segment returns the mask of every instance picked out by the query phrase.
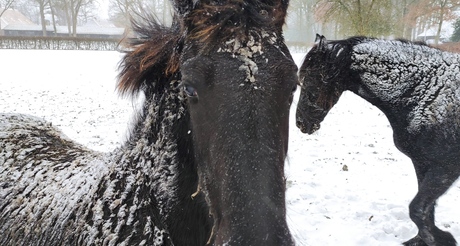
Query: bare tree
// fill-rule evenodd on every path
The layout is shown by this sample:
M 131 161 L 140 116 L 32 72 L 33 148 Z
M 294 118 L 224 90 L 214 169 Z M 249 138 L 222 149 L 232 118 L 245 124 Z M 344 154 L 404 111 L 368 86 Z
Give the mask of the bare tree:
M 145 12 L 154 14 L 159 19 L 166 24 L 171 22 L 171 16 L 170 12 L 172 8 L 170 1 L 166 0 L 110 0 L 110 11 L 109 15 L 111 20 L 118 26 L 128 27 L 130 20 L 132 17 Z
M 85 12 L 93 6 L 94 2 L 94 0 L 65 0 L 68 1 L 70 6 L 69 10 L 71 18 L 72 30 L 72 36 L 76 37 L 76 33 L 77 27 L 79 14 L 83 12 Z
M 388 35 L 394 27 L 394 8 L 392 0 L 357 0 L 353 1 L 345 0 L 318 0 L 316 5 L 315 16 L 318 20 L 324 23 L 329 22 L 335 22 L 339 27 L 339 31 L 344 35 L 362 35 L 379 36 Z
M 42 34 L 43 36 L 47 36 L 46 24 L 45 13 L 47 7 L 49 7 L 50 3 L 50 1 L 48 0 L 33 0 L 38 4 L 39 10 L 40 19 L 42 30 Z
M 411 25 L 418 27 L 419 30 L 423 30 L 427 27 L 437 26 L 436 27 L 435 44 L 438 44 L 441 33 L 442 27 L 444 22 L 448 20 L 452 20 L 456 18 L 454 11 L 460 6 L 460 0 L 420 0 L 417 1 L 409 7 L 409 11 L 407 15 L 407 19 L 409 19 Z
M 111 20 L 118 26 L 128 27 L 130 25 L 128 24 L 132 14 L 141 11 L 145 6 L 144 1 L 142 0 L 110 0 L 109 5 L 110 3 L 110 10 L 109 15 Z
M 53 0 L 52 4 L 55 10 L 57 15 L 64 19 L 67 25 L 68 29 L 69 36 L 76 36 L 78 23 L 79 23 L 79 19 L 82 15 L 87 17 L 87 13 L 94 7 L 95 0 Z
M 11 7 L 15 0 L 0 0 L 0 18 L 4 13 L 5 11 Z
M 290 0 L 290 13 L 288 16 L 287 25 L 288 31 L 286 33 L 293 37 L 285 37 L 290 38 L 296 41 L 313 41 L 316 33 L 320 31 L 316 29 L 315 21 L 313 14 L 316 0 Z
M 55 37 L 57 34 L 57 29 L 56 16 L 54 2 L 53 0 L 49 0 L 50 9 L 52 21 L 51 20 L 52 24 Z
M 415 23 L 415 20 L 413 20 L 413 16 L 409 16 L 410 7 L 417 3 L 420 0 L 393 0 L 393 6 L 400 6 L 396 8 L 395 7 L 396 14 L 396 18 L 398 21 L 396 24 L 396 30 L 398 34 L 398 36 L 408 39 L 412 39 L 412 36 L 414 25 L 410 23 Z

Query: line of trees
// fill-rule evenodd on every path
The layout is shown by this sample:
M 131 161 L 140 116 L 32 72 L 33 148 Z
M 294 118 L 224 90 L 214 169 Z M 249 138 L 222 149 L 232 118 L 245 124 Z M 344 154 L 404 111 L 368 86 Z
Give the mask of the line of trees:
M 0 9 L 2 9 L 0 13 L 0 18 L 7 9 L 12 8 L 19 10 L 22 13 L 35 22 L 40 23 L 42 27 L 43 36 L 47 36 L 46 26 L 51 24 L 56 32 L 56 26 L 61 25 L 67 26 L 69 35 L 75 37 L 78 24 L 87 20 L 91 17 L 95 16 L 97 12 L 96 0 L 0 0 Z
M 290 6 L 287 23 L 287 40 L 306 41 L 314 40 L 315 33 L 320 33 L 333 38 L 341 38 L 354 35 L 363 35 L 379 37 L 394 37 L 410 39 L 415 39 L 417 35 L 430 28 L 436 27 L 437 32 L 435 42 L 438 42 L 442 28 L 446 21 L 453 21 L 459 17 L 455 14 L 460 7 L 460 0 L 290 0 Z M 44 15 L 52 17 L 51 23 L 55 27 L 57 23 L 68 26 L 69 34 L 75 36 L 78 23 L 85 22 L 88 18 L 96 16 L 98 11 L 97 0 L 0 0 L 0 8 L 6 9 L 14 7 L 34 20 L 40 20 L 45 31 L 47 21 Z M 154 14 L 165 23 L 171 22 L 171 9 L 170 0 L 109 0 L 109 18 L 118 26 L 125 27 L 129 26 L 129 19 L 136 13 L 147 11 Z
M 7 9 L 12 8 L 16 9 L 35 22 L 42 24 L 43 36 L 47 35 L 46 29 L 48 25 L 53 26 L 56 32 L 56 26 L 67 26 L 69 35 L 75 37 L 78 25 L 86 22 L 91 18 L 97 17 L 101 14 L 98 0 L 0 0 L 0 17 Z M 109 0 L 109 12 L 103 14 L 109 16 L 110 20 L 119 27 L 128 27 L 130 22 L 131 17 L 135 17 L 135 13 L 148 12 L 154 14 L 166 23 L 172 22 L 170 0 Z
M 111 22 L 118 27 L 122 27 L 129 28 L 131 18 L 136 18 L 136 15 L 144 12 L 152 14 L 167 24 L 172 22 L 172 7 L 169 0 L 105 0 L 109 5 L 108 13 L 101 13 L 100 0 L 0 0 L 0 17 L 9 9 L 13 9 L 17 10 L 34 22 L 41 25 L 42 32 L 42 36 L 36 37 L 12 37 L 2 36 L 0 25 L 0 48 L 7 48 L 24 49 L 28 48 L 41 49 L 84 49 L 107 50 L 115 50 L 119 45 L 117 40 L 108 39 L 104 40 L 77 37 L 77 29 L 79 25 L 83 25 L 89 20 L 94 18 L 98 19 L 102 16 L 108 16 Z M 55 34 L 58 26 L 68 26 L 69 38 L 50 36 L 50 25 L 53 29 Z
M 170 0 L 109 0 L 109 16 L 111 21 L 120 26 L 126 25 L 130 20 L 133 16 L 135 18 L 136 13 L 140 13 L 145 12 L 153 14 L 164 23 L 167 24 L 171 23 L 172 19 L 172 6 Z
M 313 40 L 316 32 L 321 33 L 337 38 L 341 38 L 345 36 L 362 35 L 380 37 L 393 37 L 411 39 L 415 39 L 417 35 L 430 28 L 436 27 L 436 37 L 435 42 L 437 43 L 441 34 L 441 29 L 446 21 L 452 21 L 458 18 L 456 12 L 460 6 L 460 0 L 291 0 L 291 9 L 296 17 L 292 18 L 295 25 L 303 26 L 299 30 L 306 30 L 303 34 Z

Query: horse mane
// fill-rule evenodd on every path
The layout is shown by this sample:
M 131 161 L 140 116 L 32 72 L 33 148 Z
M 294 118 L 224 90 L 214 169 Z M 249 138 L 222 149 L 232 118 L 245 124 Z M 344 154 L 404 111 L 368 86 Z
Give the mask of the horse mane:
M 330 60 L 334 62 L 334 66 L 337 71 L 345 71 L 348 69 L 346 68 L 351 62 L 351 55 L 353 51 L 353 47 L 360 44 L 368 42 L 377 41 L 381 41 L 381 39 L 376 38 L 372 37 L 360 36 L 354 36 L 349 38 L 341 40 L 333 40 L 327 41 L 328 47 L 325 52 L 327 52 L 328 57 L 333 57 Z M 391 42 L 400 42 L 400 43 L 412 46 L 417 46 L 433 48 L 438 49 L 431 46 L 422 41 L 411 41 L 404 39 L 395 39 L 393 40 L 385 40 Z M 334 81 L 339 74 L 338 72 L 334 73 L 331 73 L 326 76 L 326 81 Z
M 372 41 L 373 40 L 382 40 L 374 37 L 360 36 L 353 36 L 346 39 L 338 40 L 333 40 L 329 41 L 330 43 L 335 44 L 347 45 L 354 46 L 364 42 Z M 389 41 L 397 41 L 406 44 L 412 44 L 414 45 L 425 46 L 433 48 L 433 47 L 423 41 L 412 41 L 402 38 L 396 38 L 398 39 L 390 40 L 386 40 Z
M 151 14 L 146 16 L 141 16 L 136 20 L 132 19 L 132 29 L 137 37 L 133 38 L 128 38 L 126 42 L 127 50 L 119 65 L 120 72 L 118 76 L 117 90 L 123 96 L 133 96 L 137 95 L 139 91 L 146 91 L 157 84 L 163 84 L 169 82 L 173 76 L 179 72 L 179 58 L 183 42 L 181 37 L 179 21 L 175 17 L 171 26 L 167 27 L 163 25 Z
M 377 38 L 372 37 L 360 36 L 354 36 L 349 38 L 341 40 L 335 40 L 330 42 L 333 43 L 338 43 L 343 45 L 347 45 L 354 46 L 359 44 L 365 42 L 376 40 L 382 40 Z M 428 47 L 433 48 L 437 48 L 430 45 L 423 41 L 412 41 L 402 38 L 396 38 L 398 39 L 388 40 L 386 41 L 395 42 L 400 42 L 404 44 L 420 46 Z
M 252 29 L 271 31 L 275 32 L 281 36 L 281 28 L 284 23 L 288 4 L 288 0 L 271 0 L 267 1 L 253 0 L 246 0 L 214 1 L 207 0 L 197 3 L 203 5 L 192 11 L 185 19 L 185 24 L 188 28 L 188 36 L 190 39 L 197 40 L 206 46 L 219 43 L 224 40 L 234 37 L 243 41 L 247 40 L 249 34 L 248 31 Z
M 403 38 L 399 38 L 394 40 L 401 42 L 402 43 L 408 44 L 412 44 L 416 45 L 425 46 L 433 48 L 433 47 L 426 43 L 427 42 L 421 41 L 411 41 Z

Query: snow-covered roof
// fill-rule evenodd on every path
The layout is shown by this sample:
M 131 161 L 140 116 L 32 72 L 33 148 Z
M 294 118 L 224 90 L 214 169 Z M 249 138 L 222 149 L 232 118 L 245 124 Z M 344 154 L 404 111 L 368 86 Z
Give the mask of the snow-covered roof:
M 451 37 L 454 30 L 453 25 L 454 22 L 452 21 L 445 21 L 442 26 L 441 32 L 440 34 L 441 38 L 445 38 L 448 39 Z M 436 36 L 437 32 L 437 26 L 433 26 L 427 29 L 423 32 L 417 35 L 418 40 L 419 39 L 425 37 L 432 37 Z
M 7 9 L 0 18 L 1 22 L 1 26 L 2 30 L 5 27 L 9 25 L 37 25 L 21 13 L 18 11 L 14 9 Z M 2 10 L 4 9 L 0 8 L 0 12 L 4 11 Z
M 11 30 L 26 31 L 40 31 L 42 30 L 41 26 L 35 24 L 31 25 L 26 25 L 14 24 L 10 24 L 5 26 L 1 29 L 7 30 Z M 47 30 L 51 29 L 47 27 Z

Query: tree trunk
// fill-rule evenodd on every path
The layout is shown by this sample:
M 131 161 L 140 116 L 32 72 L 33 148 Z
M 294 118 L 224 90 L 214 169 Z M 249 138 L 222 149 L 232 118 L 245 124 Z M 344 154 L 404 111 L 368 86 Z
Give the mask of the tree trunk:
M 365 35 L 364 28 L 363 18 L 362 14 L 361 1 L 359 0 L 357 2 L 357 16 L 358 20 L 357 21 L 357 25 L 355 25 L 356 30 L 359 35 Z
M 45 11 L 45 6 L 46 2 L 44 1 L 40 1 L 39 4 L 40 18 L 41 20 L 42 34 L 44 37 L 47 36 L 46 23 L 44 11 Z
M 445 7 L 447 3 L 447 1 L 443 1 L 441 4 L 440 13 L 440 15 L 438 27 L 435 38 L 435 44 L 437 45 L 439 42 L 440 37 L 442 28 L 443 21 L 445 9 Z
M 77 37 L 77 33 L 78 15 L 79 13 L 83 3 L 81 2 L 84 0 L 72 0 L 71 3 L 71 10 L 70 8 L 72 18 L 73 36 L 73 37 Z
M 57 36 L 57 32 L 56 23 L 55 17 L 54 6 L 51 6 L 51 1 L 50 3 L 50 7 L 52 19 L 53 30 L 54 32 L 54 36 Z
M 77 36 L 77 22 L 75 21 L 73 21 L 72 26 L 72 36 L 75 37 Z
M 440 37 L 442 28 L 443 21 L 442 17 L 439 22 L 438 27 L 435 38 L 435 44 L 437 45 L 439 42 Z M 441 13 L 441 17 L 443 16 L 442 11 Z

